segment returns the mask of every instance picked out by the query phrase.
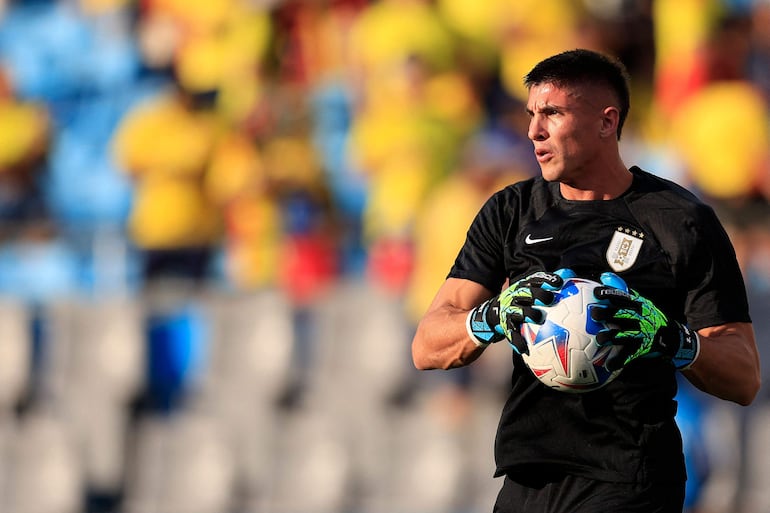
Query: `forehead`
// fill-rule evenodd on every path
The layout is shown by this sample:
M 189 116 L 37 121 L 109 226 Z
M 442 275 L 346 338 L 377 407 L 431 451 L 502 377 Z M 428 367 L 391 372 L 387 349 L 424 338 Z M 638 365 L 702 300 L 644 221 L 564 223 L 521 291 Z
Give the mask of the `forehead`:
M 576 88 L 560 86 L 550 82 L 533 84 L 529 90 L 528 99 L 528 108 L 538 107 L 542 104 L 550 104 L 554 103 L 561 104 L 576 100 L 578 95 Z
M 606 98 L 602 100 L 601 95 L 597 88 L 584 85 L 577 85 L 563 86 L 550 82 L 535 84 L 529 89 L 527 105 L 527 109 L 533 111 L 544 108 L 545 106 L 554 107 L 561 107 L 565 109 L 587 108 L 596 107 L 606 102 Z

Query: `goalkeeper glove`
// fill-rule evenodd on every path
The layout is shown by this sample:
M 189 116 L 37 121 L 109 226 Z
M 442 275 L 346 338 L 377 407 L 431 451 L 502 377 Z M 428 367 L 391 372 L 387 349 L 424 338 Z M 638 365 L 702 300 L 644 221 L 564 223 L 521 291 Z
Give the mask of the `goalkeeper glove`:
M 537 272 L 512 284 L 499 295 L 484 302 L 471 310 L 466 319 L 467 330 L 476 344 L 482 346 L 497 342 L 507 338 L 517 353 L 523 350 L 514 343 L 514 333 L 518 332 L 521 322 L 544 323 L 545 314 L 534 306 L 550 305 L 554 299 L 553 291 L 558 290 L 566 278 L 574 276 L 572 270 L 562 269 L 554 273 Z
M 608 327 L 597 333 L 597 342 L 601 345 L 611 344 L 621 346 L 622 350 L 615 356 L 608 360 L 606 366 L 612 372 L 639 358 L 661 357 L 670 360 L 676 369 L 685 370 L 695 361 L 699 352 L 699 339 L 697 333 L 681 323 L 669 319 L 648 299 L 628 288 L 623 279 L 613 273 L 603 273 L 600 280 L 605 286 L 596 288 L 594 292 L 595 298 L 606 301 L 606 307 L 592 309 L 592 317 L 595 321 L 604 323 Z

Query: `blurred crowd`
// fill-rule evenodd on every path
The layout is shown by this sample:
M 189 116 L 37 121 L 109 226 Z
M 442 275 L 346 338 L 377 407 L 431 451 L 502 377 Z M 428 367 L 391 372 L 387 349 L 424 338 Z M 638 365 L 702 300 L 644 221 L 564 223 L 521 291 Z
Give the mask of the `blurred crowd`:
M 23 320 L 14 333 L 30 373 L 8 370 L 18 392 L 1 400 L 17 425 L 31 411 L 77 409 L 52 376 L 58 348 L 66 346 L 70 380 L 95 370 L 73 364 L 79 353 L 92 353 L 61 333 L 95 337 L 114 322 L 133 326 L 142 351 L 88 357 L 97 366 L 121 357 L 136 363 L 134 388 L 124 388 L 112 426 L 132 426 L 134 448 L 101 483 L 86 476 L 72 486 L 86 493 L 41 510 L 19 492 L 9 494 L 6 463 L 2 511 L 228 513 L 229 511 L 475 511 L 473 501 L 399 502 L 372 492 L 379 474 L 342 486 L 341 500 L 319 492 L 318 502 L 297 506 L 290 491 L 283 499 L 264 499 L 265 468 L 290 457 L 236 464 L 233 476 L 210 463 L 209 482 L 229 483 L 223 501 L 162 502 L 161 476 L 172 465 L 151 448 L 170 446 L 157 429 L 139 421 L 190 412 L 189 376 L 213 367 L 220 342 L 212 325 L 257 342 L 230 363 L 243 370 L 246 385 L 228 390 L 228 395 L 278 387 L 247 374 L 287 369 L 289 385 L 273 395 L 284 411 L 312 403 L 322 359 L 339 361 L 347 351 L 319 346 L 366 338 L 371 353 L 356 360 L 363 368 L 341 380 L 344 364 L 325 369 L 351 390 L 386 388 L 388 408 L 416 401 L 414 389 L 432 390 L 444 427 L 469 417 L 477 392 L 498 402 L 505 392 L 506 355 L 482 359 L 479 371 L 465 370 L 439 377 L 411 375 L 407 346 L 412 328 L 446 275 L 473 216 L 487 197 L 504 185 L 539 172 L 527 136 L 526 98 L 521 79 L 534 63 L 556 52 L 583 46 L 618 56 L 632 73 L 632 108 L 621 143 L 626 163 L 675 180 L 714 206 L 733 240 L 746 279 L 761 355 L 770 362 L 770 3 L 767 0 L 5 0 L 0 2 L 0 292 L 6 317 Z M 753 407 L 744 410 L 704 398 L 682 382 L 681 423 L 688 446 L 691 486 L 687 504 L 694 512 L 770 512 L 766 390 Z M 423 466 L 407 474 L 452 482 L 445 459 L 454 444 L 429 454 L 442 464 L 437 475 L 427 456 Z M 285 487 L 300 495 L 309 483 L 285 481 L 268 487 L 276 496 Z M 100 383 L 82 379 L 77 392 L 94 394 Z M 325 487 L 337 468 L 330 463 L 322 465 Z M 382 368 L 371 362 L 393 352 L 393 361 Z M 278 361 L 235 365 L 240 357 Z M 359 447 L 361 459 L 384 458 Z M 131 436 L 114 437 L 123 448 Z

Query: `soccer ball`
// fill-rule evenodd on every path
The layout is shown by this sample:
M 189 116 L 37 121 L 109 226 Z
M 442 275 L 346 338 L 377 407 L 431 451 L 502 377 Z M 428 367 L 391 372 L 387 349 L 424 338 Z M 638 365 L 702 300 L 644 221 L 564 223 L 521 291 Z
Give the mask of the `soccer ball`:
M 605 326 L 591 319 L 590 312 L 592 308 L 600 307 L 601 302 L 593 297 L 593 290 L 603 284 L 590 280 L 577 278 L 571 278 L 566 280 L 560 291 L 555 292 L 556 300 L 552 306 L 540 307 L 546 314 L 546 319 L 543 325 L 523 323 L 520 331 L 527 345 L 528 354 L 522 354 L 524 361 L 531 371 L 541 382 L 555 390 L 566 392 L 579 393 L 595 390 L 607 385 L 619 375 L 620 369 L 610 373 L 604 366 L 608 358 L 620 350 L 619 346 L 608 345 L 601 348 L 595 341 L 595 335 Z

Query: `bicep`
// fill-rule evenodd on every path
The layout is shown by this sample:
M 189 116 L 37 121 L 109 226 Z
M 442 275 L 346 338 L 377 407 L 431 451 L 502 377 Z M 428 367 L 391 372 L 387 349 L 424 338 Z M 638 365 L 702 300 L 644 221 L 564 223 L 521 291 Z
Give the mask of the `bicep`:
M 757 348 L 753 326 L 751 323 L 743 322 L 733 322 L 720 325 L 699 329 L 698 333 L 700 337 L 709 339 L 711 343 L 722 344 L 729 344 L 730 351 L 744 354 L 747 358 L 758 366 L 759 358 L 758 348 Z

